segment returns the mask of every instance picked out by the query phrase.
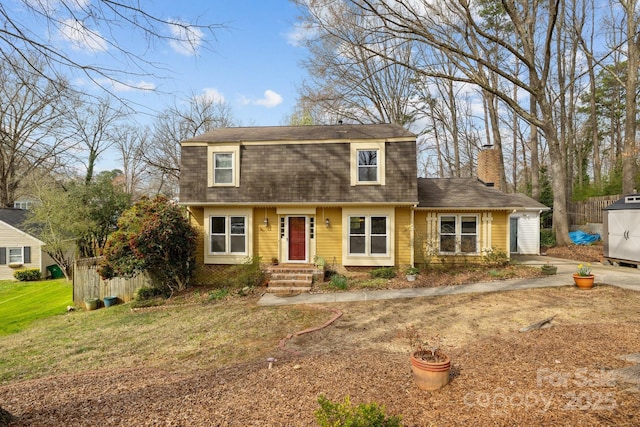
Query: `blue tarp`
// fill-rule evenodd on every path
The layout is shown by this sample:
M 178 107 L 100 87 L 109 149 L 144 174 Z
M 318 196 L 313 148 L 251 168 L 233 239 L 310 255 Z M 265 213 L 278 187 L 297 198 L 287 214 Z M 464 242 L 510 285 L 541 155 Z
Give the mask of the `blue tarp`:
M 576 231 L 572 232 L 569 232 L 569 236 L 573 243 L 579 245 L 588 245 L 600 240 L 600 235 L 596 233 L 597 234 L 591 234 L 581 231 Z

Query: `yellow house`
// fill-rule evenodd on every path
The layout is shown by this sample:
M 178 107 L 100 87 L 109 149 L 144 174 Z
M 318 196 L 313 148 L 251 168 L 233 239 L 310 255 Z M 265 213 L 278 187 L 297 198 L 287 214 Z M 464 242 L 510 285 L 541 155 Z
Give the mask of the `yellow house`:
M 434 253 L 447 256 L 463 253 L 478 257 L 484 250 L 496 247 L 509 251 L 509 215 L 517 203 L 497 189 L 489 189 L 495 203 L 487 204 L 443 207 L 434 205 L 428 192 L 436 181 L 422 181 L 417 178 L 416 135 L 396 124 L 341 125 L 224 128 L 211 131 L 181 143 L 180 203 L 188 207 L 193 222 L 202 233 L 197 255 L 199 266 L 196 282 L 205 284 L 221 266 L 243 263 L 250 257 L 259 256 L 265 264 L 276 258 L 281 264 L 305 266 L 314 264 L 319 259 L 339 267 L 364 266 L 409 266 L 423 261 L 427 243 L 435 244 Z M 469 187 L 469 182 L 452 182 L 452 186 Z M 477 189 L 487 187 L 476 179 Z

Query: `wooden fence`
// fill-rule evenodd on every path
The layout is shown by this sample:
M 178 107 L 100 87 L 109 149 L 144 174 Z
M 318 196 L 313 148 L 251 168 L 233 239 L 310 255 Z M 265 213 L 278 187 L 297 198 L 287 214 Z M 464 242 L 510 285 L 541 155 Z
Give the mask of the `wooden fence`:
M 132 278 L 125 278 L 117 277 L 112 279 L 106 280 L 101 279 L 97 271 L 97 267 L 101 258 L 88 258 L 77 260 L 74 265 L 73 284 L 73 300 L 75 304 L 82 304 L 86 298 L 97 298 L 102 300 L 106 297 L 111 296 L 116 296 L 120 302 L 127 302 L 132 300 L 137 289 L 143 286 L 150 286 L 151 283 L 149 277 L 145 274 Z
M 623 196 L 619 195 L 611 195 L 609 196 L 592 197 L 585 201 L 575 202 L 569 202 L 568 207 L 569 221 L 571 225 L 583 225 L 589 223 L 603 223 L 603 214 L 602 209 L 610 205 L 619 200 Z

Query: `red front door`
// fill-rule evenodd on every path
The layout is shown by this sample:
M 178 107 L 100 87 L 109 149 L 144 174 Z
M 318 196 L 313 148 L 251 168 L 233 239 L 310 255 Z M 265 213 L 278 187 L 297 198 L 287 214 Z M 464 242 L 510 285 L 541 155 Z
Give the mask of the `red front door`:
M 306 217 L 289 217 L 288 223 L 289 253 L 289 261 L 306 261 Z

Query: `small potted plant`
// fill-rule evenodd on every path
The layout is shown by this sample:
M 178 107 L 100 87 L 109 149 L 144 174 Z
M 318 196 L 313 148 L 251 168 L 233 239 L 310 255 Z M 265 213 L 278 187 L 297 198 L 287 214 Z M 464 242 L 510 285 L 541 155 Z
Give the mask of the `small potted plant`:
M 414 380 L 416 384 L 420 389 L 428 391 L 434 391 L 443 387 L 449 383 L 451 362 L 449 356 L 439 349 L 441 339 L 439 335 L 435 335 L 429 342 L 422 340 L 416 330 L 412 325 L 407 328 L 407 335 L 411 350 L 410 360 Z
M 417 276 L 419 273 L 419 269 L 416 267 L 408 267 L 405 272 L 407 280 L 408 281 L 415 281 Z
M 555 275 L 557 271 L 557 266 L 551 264 L 547 262 L 547 263 L 542 266 L 541 269 L 542 273 L 546 275 Z
M 591 289 L 594 283 L 595 275 L 592 274 L 591 266 L 588 262 L 587 264 L 579 264 L 576 271 L 573 275 L 574 281 L 577 287 L 581 289 Z
M 271 264 L 274 265 L 278 265 L 279 261 L 277 257 L 272 257 L 271 260 Z

